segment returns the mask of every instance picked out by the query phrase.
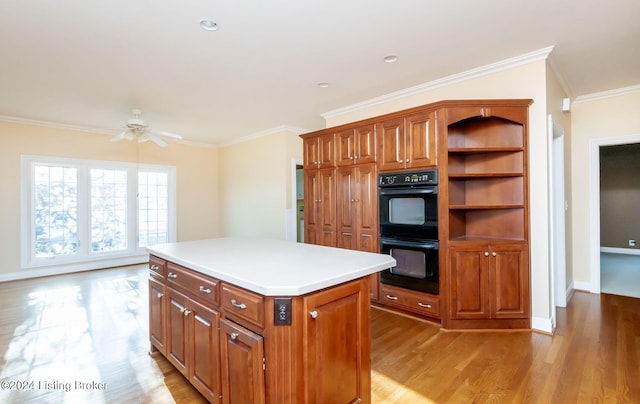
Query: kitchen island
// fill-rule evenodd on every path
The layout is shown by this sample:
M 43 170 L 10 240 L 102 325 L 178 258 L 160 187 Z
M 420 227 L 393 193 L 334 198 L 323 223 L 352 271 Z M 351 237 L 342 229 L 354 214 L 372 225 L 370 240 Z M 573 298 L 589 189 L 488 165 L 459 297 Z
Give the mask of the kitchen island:
M 152 352 L 161 352 L 210 402 L 237 403 L 335 403 L 370 402 L 370 338 L 368 276 L 396 264 L 391 256 L 277 240 L 242 238 L 214 239 L 156 245 L 148 248 L 150 255 L 150 339 Z

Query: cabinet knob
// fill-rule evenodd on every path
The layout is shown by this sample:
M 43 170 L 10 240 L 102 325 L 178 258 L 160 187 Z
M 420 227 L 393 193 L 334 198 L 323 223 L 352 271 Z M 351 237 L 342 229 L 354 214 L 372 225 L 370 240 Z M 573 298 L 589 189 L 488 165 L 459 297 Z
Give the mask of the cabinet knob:
M 403 159 L 399 159 L 398 161 L 399 163 L 403 163 L 404 162 Z
M 484 252 L 484 255 L 488 257 L 489 256 L 489 252 Z
M 314 319 L 318 317 L 318 313 L 315 309 L 314 311 L 312 311 L 309 313 L 312 318 Z
M 398 300 L 398 297 L 396 296 L 389 295 L 385 295 L 385 299 L 386 298 L 390 300 Z
M 200 286 L 199 289 L 199 290 L 201 293 L 205 293 L 209 294 L 211 293 L 211 289 L 209 288 L 204 288 L 204 286 Z
M 426 308 L 432 308 L 432 305 L 430 304 L 426 304 L 419 302 L 418 301 L 418 305 L 421 307 Z
M 492 252 L 492 256 L 495 257 L 497 255 L 496 252 Z
M 174 278 L 174 279 L 178 277 L 178 275 L 173 273 L 169 272 L 167 276 L 169 277 L 167 278 Z
M 183 314 L 185 315 L 183 316 L 187 316 L 193 311 L 189 310 L 184 310 Z
M 232 340 L 236 340 L 238 338 L 239 334 L 234 332 L 230 334 L 230 336 Z
M 234 307 L 241 308 L 239 309 L 243 310 L 247 308 L 246 304 L 242 303 L 239 304 L 234 298 L 233 300 L 232 298 L 231 303 Z
M 157 298 L 160 299 L 165 295 L 162 293 L 157 293 Z
M 159 266 L 155 265 L 151 265 L 150 268 L 151 270 L 155 270 L 154 271 L 159 269 Z

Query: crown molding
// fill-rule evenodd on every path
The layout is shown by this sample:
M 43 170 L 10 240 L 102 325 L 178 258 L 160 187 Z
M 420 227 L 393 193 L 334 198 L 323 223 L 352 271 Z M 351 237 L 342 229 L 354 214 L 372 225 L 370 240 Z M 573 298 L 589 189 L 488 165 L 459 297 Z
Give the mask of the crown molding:
M 76 125 L 66 124 L 56 122 L 37 120 L 25 118 L 0 115 L 0 121 L 19 124 L 46 127 L 50 128 L 68 130 L 85 132 L 104 135 L 112 135 L 117 134 L 117 131 L 98 128 L 88 127 Z
M 640 93 L 640 85 L 633 86 L 625 87 L 622 88 L 609 90 L 601 92 L 593 93 L 579 96 L 574 99 L 574 104 L 578 103 L 589 102 L 597 100 L 615 97 L 637 93 Z
M 297 134 L 302 134 L 310 132 L 311 130 L 295 127 L 287 125 L 282 125 L 276 127 L 258 132 L 245 136 L 235 139 L 230 140 L 219 144 L 218 147 L 225 147 L 245 142 L 256 139 L 262 137 L 284 132 L 291 132 Z
M 493 63 L 418 85 L 394 92 L 341 108 L 326 112 L 321 115 L 325 120 L 381 104 L 405 98 L 410 96 L 427 92 L 442 87 L 474 79 L 541 60 L 546 60 L 555 46 L 550 46 L 532 52 Z
M 564 78 L 556 64 L 553 54 L 550 54 L 547 60 L 548 65 L 556 77 L 562 89 L 569 98 L 575 98 L 574 95 L 575 94 Z

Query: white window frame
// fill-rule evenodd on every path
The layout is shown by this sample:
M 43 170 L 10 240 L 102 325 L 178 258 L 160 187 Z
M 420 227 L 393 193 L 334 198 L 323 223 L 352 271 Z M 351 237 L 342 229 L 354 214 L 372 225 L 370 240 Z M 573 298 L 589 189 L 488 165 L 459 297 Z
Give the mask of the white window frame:
M 32 268 L 105 262 L 105 266 L 116 265 L 120 262 L 125 263 L 127 259 L 142 257 L 145 261 L 147 256 L 146 248 L 138 246 L 139 223 L 138 218 L 138 171 L 149 171 L 166 173 L 168 177 L 168 242 L 176 242 L 176 166 L 141 164 L 137 163 L 110 161 L 77 159 L 31 155 L 21 155 L 21 268 Z M 74 167 L 78 169 L 78 229 L 79 253 L 71 256 L 35 257 L 34 188 L 33 167 L 38 164 Z M 91 252 L 90 183 L 89 171 L 93 168 L 127 170 L 127 248 L 123 250 L 102 252 Z

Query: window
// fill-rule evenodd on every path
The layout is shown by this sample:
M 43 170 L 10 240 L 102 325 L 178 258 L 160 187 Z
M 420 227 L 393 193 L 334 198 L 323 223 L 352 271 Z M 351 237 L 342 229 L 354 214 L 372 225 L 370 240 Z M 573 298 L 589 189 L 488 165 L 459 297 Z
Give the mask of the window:
M 168 166 L 156 166 L 114 162 L 78 160 L 32 156 L 22 156 L 22 247 L 23 267 L 32 267 L 92 261 L 146 255 L 145 247 L 149 245 L 175 241 L 175 168 Z

